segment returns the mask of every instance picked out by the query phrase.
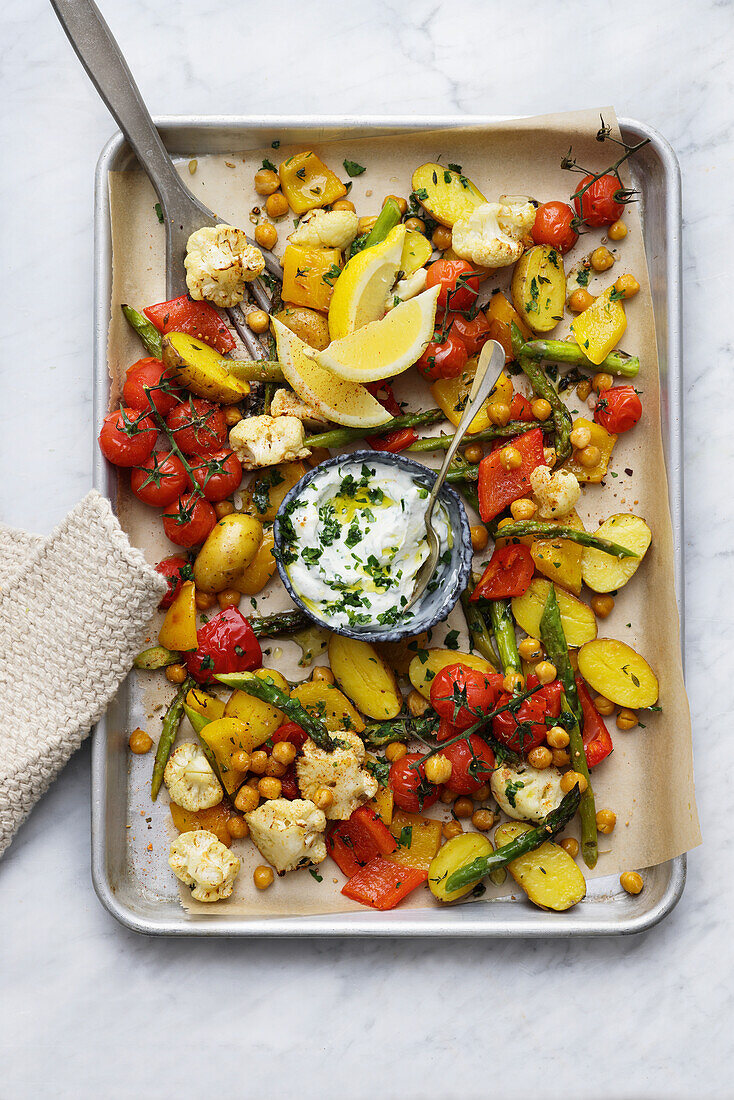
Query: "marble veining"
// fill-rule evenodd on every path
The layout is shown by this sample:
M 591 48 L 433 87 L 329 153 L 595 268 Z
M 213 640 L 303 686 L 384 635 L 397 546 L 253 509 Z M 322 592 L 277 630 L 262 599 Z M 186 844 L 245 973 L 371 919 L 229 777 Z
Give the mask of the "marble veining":
M 162 7 L 151 0 L 101 0 L 101 5 L 155 113 L 530 114 L 607 103 L 658 128 L 676 148 L 683 169 L 685 286 L 687 665 L 697 753 L 698 798 L 705 844 L 690 857 L 688 890 L 666 923 L 637 938 L 580 942 L 219 942 L 146 940 L 120 928 L 98 905 L 89 877 L 89 750 L 82 749 L 29 820 L 0 866 L 0 1067 L 0 1095 L 17 1100 L 45 1095 L 64 1098 L 189 1097 L 213 1090 L 241 1096 L 389 1098 L 515 1096 L 537 1100 L 730 1098 L 731 1094 L 731 948 L 732 864 L 725 829 L 730 803 L 728 686 L 734 674 L 734 623 L 725 586 L 731 576 L 734 376 L 726 294 L 731 276 L 734 6 L 730 0 L 659 0 L 592 5 L 576 0 L 553 6 L 529 0 L 513 16 L 496 0 L 376 0 L 234 5 L 212 0 Z M 92 198 L 94 161 L 114 126 L 74 57 L 46 0 L 5 0 L 0 17 L 4 54 L 0 73 L 4 292 L 0 301 L 0 519 L 46 533 L 86 491 L 91 480 Z

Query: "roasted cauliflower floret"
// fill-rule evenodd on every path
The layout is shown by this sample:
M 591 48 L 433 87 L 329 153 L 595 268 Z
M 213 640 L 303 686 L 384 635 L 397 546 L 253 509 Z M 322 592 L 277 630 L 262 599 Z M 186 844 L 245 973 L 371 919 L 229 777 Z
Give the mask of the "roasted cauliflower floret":
M 490 781 L 491 791 L 498 804 L 507 816 L 516 820 L 540 821 L 550 812 L 559 806 L 563 796 L 560 784 L 561 780 L 561 772 L 553 766 L 539 770 L 528 765 L 520 764 L 514 766 L 507 764 L 499 767 L 492 774 Z
M 322 428 L 328 425 L 328 420 L 317 411 L 303 402 L 293 391 L 286 389 L 278 389 L 272 399 L 270 413 L 272 417 L 289 416 L 295 417 L 308 426 Z
M 335 248 L 344 250 L 349 247 L 357 235 L 358 217 L 356 213 L 346 210 L 328 211 L 317 209 L 303 216 L 295 230 L 287 237 L 290 243 L 304 247 Z
M 252 469 L 274 465 L 306 457 L 310 452 L 305 446 L 305 431 L 302 421 L 295 416 L 289 415 L 274 416 L 266 415 L 259 415 L 242 420 L 232 428 L 229 434 L 230 446 L 240 460 L 244 469 Z
M 186 885 L 193 887 L 192 896 L 196 901 L 211 902 L 226 899 L 231 895 L 234 883 L 240 869 L 240 862 L 214 834 L 206 830 L 196 830 L 180 834 L 170 847 L 169 865 L 178 879 Z
M 457 256 L 485 267 L 500 268 L 514 264 L 522 255 L 524 250 L 523 239 L 532 229 L 535 219 L 535 207 L 526 198 L 501 196 L 499 202 L 481 204 L 465 217 L 457 219 L 452 230 L 452 247 Z
M 542 465 L 535 468 L 530 475 L 530 481 L 533 492 L 539 506 L 539 517 L 545 519 L 553 519 L 565 516 L 573 510 L 581 492 L 578 480 L 571 471 L 560 469 L 552 472 L 549 466 Z
M 320 748 L 310 739 L 305 742 L 301 755 L 296 762 L 296 772 L 299 788 L 304 798 L 313 799 L 320 787 L 329 789 L 333 796 L 333 803 L 326 811 L 326 816 L 332 820 L 345 820 L 361 805 L 375 795 L 379 786 L 378 782 L 363 766 L 366 754 L 365 746 L 358 735 L 350 731 L 339 731 L 333 734 L 338 746 L 330 752 Z
M 196 811 L 210 808 L 221 803 L 223 796 L 223 792 L 210 764 L 201 748 L 194 743 L 185 743 L 176 748 L 169 759 L 164 772 L 164 781 L 172 801 L 184 809 L 190 811 Z
M 187 243 L 187 254 L 184 260 L 187 286 L 193 299 L 209 301 L 222 308 L 234 307 L 244 299 L 246 283 L 258 277 L 264 270 L 265 262 L 261 251 L 248 243 L 245 232 L 230 225 L 200 228 L 190 236 Z
M 267 801 L 245 815 L 251 839 L 262 855 L 276 870 L 281 876 L 300 867 L 319 864 L 326 858 L 327 852 L 324 835 L 327 820 L 324 814 L 311 800 L 278 798 Z
M 416 296 L 426 288 L 427 272 L 426 268 L 421 268 L 410 276 L 399 280 L 387 296 L 385 302 L 385 309 L 389 311 L 396 306 Z

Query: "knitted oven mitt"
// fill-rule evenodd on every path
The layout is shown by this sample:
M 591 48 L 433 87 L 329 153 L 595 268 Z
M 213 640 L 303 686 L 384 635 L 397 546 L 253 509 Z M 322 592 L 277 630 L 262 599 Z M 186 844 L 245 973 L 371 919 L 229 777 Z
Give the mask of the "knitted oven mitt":
M 47 539 L 0 526 L 0 806 L 0 856 L 35 803 L 100 718 L 130 670 L 135 654 L 142 648 L 147 628 L 166 587 L 166 582 L 129 543 L 107 501 L 93 490 L 79 503 Z

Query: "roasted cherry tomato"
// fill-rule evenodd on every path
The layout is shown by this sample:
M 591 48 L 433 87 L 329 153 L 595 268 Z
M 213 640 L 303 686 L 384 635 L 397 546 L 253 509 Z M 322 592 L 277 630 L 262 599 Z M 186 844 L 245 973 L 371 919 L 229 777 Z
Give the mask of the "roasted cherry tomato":
M 527 591 L 533 576 L 535 566 L 529 548 L 522 543 L 511 544 L 496 548 L 479 582 L 469 598 L 473 601 L 480 599 L 503 599 L 522 596 Z
M 166 423 L 178 446 L 184 454 L 202 455 L 220 451 L 227 442 L 227 427 L 224 415 L 218 406 L 202 399 L 190 397 L 189 400 L 178 405 L 170 411 L 166 419 Z
M 178 298 L 146 308 L 143 313 L 161 333 L 182 332 L 195 337 L 210 345 L 221 354 L 225 354 L 235 348 L 236 342 L 213 306 L 203 301 L 194 301 L 184 294 Z
M 117 466 L 132 467 L 141 464 L 152 454 L 157 438 L 158 432 L 153 420 L 139 410 L 123 406 L 118 411 L 110 413 L 105 417 L 99 437 L 100 450 L 106 459 Z
M 442 748 L 441 753 L 448 759 L 452 766 L 451 776 L 445 786 L 457 795 L 471 795 L 488 782 L 495 767 L 495 757 L 491 748 L 477 734 L 473 734 L 466 740 L 461 740 Z
M 514 420 L 530 422 L 536 419 L 532 409 L 532 405 L 530 401 L 520 393 L 514 393 L 510 407 L 510 420 Z M 502 446 L 507 445 L 507 440 L 499 440 Z
M 244 672 L 260 667 L 262 663 L 261 647 L 249 622 L 237 608 L 229 607 L 216 615 L 197 631 L 198 649 L 187 654 L 185 659 L 188 671 L 200 684 L 207 683 L 217 674 Z
M 548 729 L 545 718 L 556 719 L 560 715 L 561 681 L 555 680 L 541 688 L 522 702 L 516 712 L 505 710 L 491 721 L 495 738 L 514 751 L 526 754 L 544 742 Z M 538 678 L 532 673 L 527 679 L 527 688 L 532 689 L 538 687 Z M 511 701 L 511 697 L 505 693 L 498 698 L 497 706 L 503 706 Z
M 163 526 L 166 535 L 174 544 L 188 548 L 200 545 L 204 542 L 218 521 L 215 512 L 210 503 L 197 494 L 187 493 L 178 498 L 169 511 L 163 515 Z
M 290 742 L 299 750 L 308 738 L 308 734 L 303 730 L 301 726 L 294 722 L 286 722 L 271 734 L 269 739 L 273 744 L 286 741 Z
M 433 381 L 442 378 L 455 377 L 461 373 L 468 360 L 468 352 L 462 340 L 454 332 L 448 332 L 443 342 L 430 342 L 415 366 L 428 379 Z
M 453 313 L 445 318 L 444 327 L 450 326 L 450 330 L 459 337 L 466 348 L 469 357 L 475 356 L 490 337 L 490 325 L 484 313 L 480 309 L 473 318 L 468 318 L 460 313 Z
M 610 225 L 622 217 L 625 207 L 624 200 L 629 194 L 616 176 L 609 174 L 603 175 L 595 179 L 590 173 L 581 180 L 578 190 L 590 185 L 582 195 L 574 198 L 574 205 L 577 214 L 591 227 L 599 227 Z
M 289 800 L 301 799 L 301 795 L 297 780 L 295 768 L 295 764 L 293 763 L 288 766 L 286 771 L 281 778 L 281 796 Z
M 193 567 L 187 559 L 181 556 L 171 556 L 164 559 L 155 566 L 157 572 L 165 577 L 169 586 L 168 591 L 157 606 L 163 610 L 169 608 L 178 594 L 183 583 L 193 579 Z
M 193 474 L 194 478 L 202 490 L 206 499 L 213 502 L 221 501 L 232 495 L 240 485 L 242 478 L 242 469 L 240 461 L 231 450 L 226 449 L 203 456 L 196 465 L 192 465 Z
M 531 234 L 535 244 L 545 244 L 553 247 L 563 254 L 569 251 L 579 238 L 575 226 L 578 220 L 574 210 L 566 203 L 559 201 L 552 201 L 542 204 L 537 208 L 535 221 Z
M 498 674 L 484 673 L 457 662 L 440 670 L 432 681 L 430 695 L 431 704 L 438 715 L 452 724 L 454 732 L 466 729 L 477 722 L 483 715 L 491 711 L 502 688 L 502 677 Z
M 131 487 L 138 499 L 149 506 L 158 507 L 166 507 L 179 497 L 190 485 L 189 477 L 179 457 L 173 453 L 154 452 L 149 458 L 131 471 Z
M 471 264 L 461 259 L 453 260 L 439 259 L 430 265 L 427 271 L 426 290 L 438 285 L 440 289 L 437 304 L 437 310 L 465 311 L 470 309 L 476 301 L 479 287 L 479 280 Z
M 400 808 L 409 812 L 419 812 L 435 803 L 439 796 L 439 788 L 430 783 L 426 778 L 424 765 L 413 767 L 421 758 L 421 754 L 410 753 L 390 765 L 388 784 L 393 793 L 395 804 Z
M 150 412 L 151 402 L 160 415 L 165 416 L 181 399 L 182 391 L 174 383 L 172 374 L 165 369 L 161 361 L 152 357 L 148 357 L 140 360 L 128 368 L 122 396 L 125 406 Z
M 639 396 L 632 385 L 626 385 L 611 388 L 601 393 L 594 411 L 594 420 L 609 432 L 616 434 L 624 433 L 636 425 L 642 414 L 642 404 Z

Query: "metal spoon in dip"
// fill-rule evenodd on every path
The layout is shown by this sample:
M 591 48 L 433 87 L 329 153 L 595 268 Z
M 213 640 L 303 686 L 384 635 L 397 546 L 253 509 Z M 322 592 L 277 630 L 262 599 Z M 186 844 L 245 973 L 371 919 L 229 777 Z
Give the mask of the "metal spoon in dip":
M 471 391 L 461 419 L 437 476 L 428 500 L 425 514 L 426 536 L 430 553 L 416 576 L 414 590 L 410 600 L 403 609 L 403 613 L 413 606 L 426 589 L 436 569 L 440 553 L 440 542 L 432 523 L 433 512 L 437 497 L 452 463 L 454 456 L 478 411 L 496 384 L 505 365 L 505 351 L 497 341 L 490 340 L 482 348 Z

